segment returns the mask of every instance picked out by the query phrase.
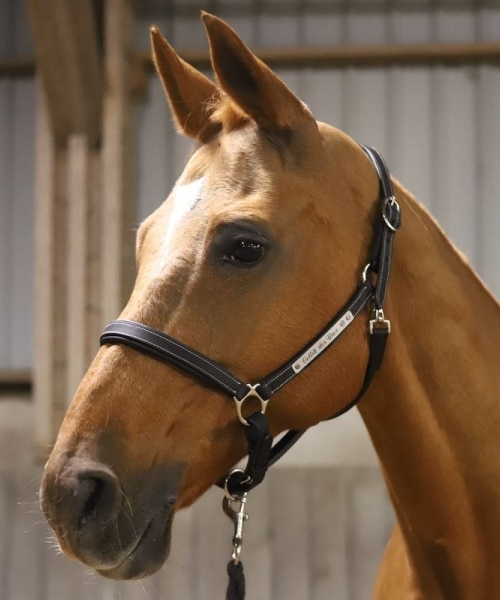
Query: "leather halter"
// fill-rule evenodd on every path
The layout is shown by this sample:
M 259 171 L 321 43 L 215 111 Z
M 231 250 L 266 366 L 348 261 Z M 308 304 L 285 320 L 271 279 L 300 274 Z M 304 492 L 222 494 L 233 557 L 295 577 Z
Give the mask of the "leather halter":
M 273 464 L 297 441 L 304 431 L 289 430 L 274 447 L 265 411 L 268 403 L 274 394 L 314 362 L 354 321 L 371 300 L 373 311 L 373 317 L 370 324 L 369 358 L 362 387 L 354 399 L 331 418 L 339 416 L 357 404 L 369 386 L 382 361 L 391 323 L 386 320 L 383 311 L 390 276 L 393 238 L 401 223 L 400 209 L 395 197 L 388 169 L 382 157 L 375 149 L 361 145 L 374 166 L 379 179 L 379 200 L 381 205 L 374 231 L 374 236 L 360 284 L 346 304 L 319 334 L 290 360 L 268 376 L 253 384 L 244 383 L 229 371 L 205 355 L 160 331 L 139 322 L 123 320 L 114 321 L 106 327 L 100 339 L 100 344 L 123 344 L 166 363 L 171 363 L 211 383 L 234 399 L 239 420 L 243 423 L 248 446 L 248 461 L 245 469 L 232 471 L 223 481 L 217 483 L 230 497 L 240 498 L 262 481 L 269 467 Z M 260 411 L 246 418 L 242 415 L 242 406 L 248 398 L 256 398 L 260 403 Z

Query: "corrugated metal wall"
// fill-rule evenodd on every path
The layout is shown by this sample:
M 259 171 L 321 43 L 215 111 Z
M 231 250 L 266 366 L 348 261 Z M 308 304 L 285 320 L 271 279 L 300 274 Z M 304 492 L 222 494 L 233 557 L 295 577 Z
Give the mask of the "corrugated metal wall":
M 379 148 L 387 158 L 394 174 L 425 202 L 489 284 L 496 295 L 500 296 L 500 271 L 496 266 L 500 251 L 500 200 L 500 172 L 496 167 L 500 152 L 500 67 L 487 65 L 475 67 L 304 69 L 280 71 L 287 83 L 309 104 L 316 116 Z M 206 48 L 205 36 L 198 15 L 200 5 L 227 18 L 248 43 L 255 46 L 386 43 L 405 43 L 498 40 L 500 36 L 500 8 L 497 2 L 457 0 L 325 1 L 313 0 L 246 0 L 236 3 L 226 0 L 202 2 L 147 0 L 139 4 L 141 11 L 136 24 L 137 47 L 148 48 L 148 26 L 156 21 L 177 48 Z M 0 327 L 0 369 L 32 366 L 33 296 L 33 194 L 34 82 L 30 79 L 4 79 L 0 79 Z M 159 83 L 153 78 L 147 103 L 139 107 L 140 151 L 140 171 L 139 218 L 143 218 L 165 197 L 183 167 L 190 143 L 174 134 Z M 21 56 L 33 54 L 23 1 L 3 0 L 0 4 L 0 56 Z
M 34 218 L 33 193 L 34 169 L 34 83 L 33 78 L 23 79 L 0 78 L 0 370 L 26 368 L 32 366 L 33 312 L 33 240 Z M 1 0 L 0 5 L 0 57 L 18 57 L 32 54 L 29 30 L 24 11 L 24 3 L 11 0 Z

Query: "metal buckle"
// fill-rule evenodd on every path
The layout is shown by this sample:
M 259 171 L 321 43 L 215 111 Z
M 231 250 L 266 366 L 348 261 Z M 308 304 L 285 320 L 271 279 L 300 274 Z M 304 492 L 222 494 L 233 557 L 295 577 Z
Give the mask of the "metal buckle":
M 390 218 L 387 214 L 387 207 L 395 208 L 398 216 L 400 212 L 400 207 L 395 196 L 391 196 L 384 199 L 382 206 L 382 217 L 384 221 L 387 226 L 391 231 L 396 232 L 400 227 L 396 227 L 391 223 Z
M 387 329 L 388 335 L 391 331 L 391 325 L 389 320 L 385 319 L 384 313 L 382 308 L 378 309 L 374 309 L 374 317 L 369 323 L 369 327 L 370 335 L 372 335 L 375 329 L 379 329 L 383 328 Z
M 232 397 L 235 403 L 238 418 L 243 425 L 248 426 L 249 424 L 247 420 L 243 417 L 242 412 L 242 407 L 245 401 L 249 398 L 254 397 L 258 399 L 260 403 L 261 409 L 261 413 L 265 414 L 267 406 L 269 399 L 265 399 L 261 397 L 257 390 L 260 384 L 261 383 L 253 384 L 247 384 L 248 391 L 243 398 L 239 399 L 235 396 Z

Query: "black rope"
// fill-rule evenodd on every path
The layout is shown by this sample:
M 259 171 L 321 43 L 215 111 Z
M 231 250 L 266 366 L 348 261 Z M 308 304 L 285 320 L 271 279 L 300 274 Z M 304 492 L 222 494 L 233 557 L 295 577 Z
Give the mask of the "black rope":
M 245 580 L 242 562 L 235 563 L 232 559 L 227 566 L 227 571 L 229 578 L 226 596 L 226 600 L 244 600 L 245 596 Z

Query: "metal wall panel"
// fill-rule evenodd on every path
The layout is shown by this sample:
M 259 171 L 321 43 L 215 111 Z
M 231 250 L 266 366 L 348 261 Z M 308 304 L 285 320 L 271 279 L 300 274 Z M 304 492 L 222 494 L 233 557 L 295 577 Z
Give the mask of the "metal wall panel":
M 495 166 L 500 152 L 500 127 L 497 112 L 500 101 L 500 70 L 496 66 L 457 68 L 300 69 L 280 71 L 284 79 L 308 103 L 317 117 L 342 128 L 358 139 L 373 144 L 385 154 L 395 175 L 436 215 L 448 233 L 466 253 L 496 295 L 500 295 L 500 272 L 495 264 L 500 252 L 499 236 L 500 208 L 497 196 L 500 175 Z M 289 45 L 496 40 L 500 29 L 500 8 L 494 2 L 436 2 L 430 9 L 427 1 L 360 2 L 274 1 L 265 3 L 247 0 L 237 5 L 226 0 L 203 4 L 228 19 L 251 45 Z M 1 79 L 0 84 L 0 327 L 0 368 L 19 368 L 32 366 L 33 196 L 34 88 L 32 81 Z M 159 83 L 152 79 L 148 101 L 140 109 L 140 174 L 139 213 L 142 219 L 161 202 L 180 173 L 191 144 L 174 133 Z M 166 3 L 145 2 L 136 24 L 137 44 L 146 49 L 149 24 L 157 22 L 177 48 L 203 48 L 207 45 L 198 14 L 199 3 L 168 2 L 168 14 L 158 12 Z M 30 34 L 24 12 L 24 3 L 6 0 L 0 4 L 0 56 L 31 55 Z
M 32 79 L 20 80 L 0 79 L 0 303 L 0 369 L 17 369 L 30 367 L 32 363 L 33 304 L 33 245 L 34 109 L 34 84 Z M 30 55 L 32 51 L 29 32 L 24 12 L 24 3 L 13 0 L 3 0 L 0 4 L 0 55 L 9 57 Z

